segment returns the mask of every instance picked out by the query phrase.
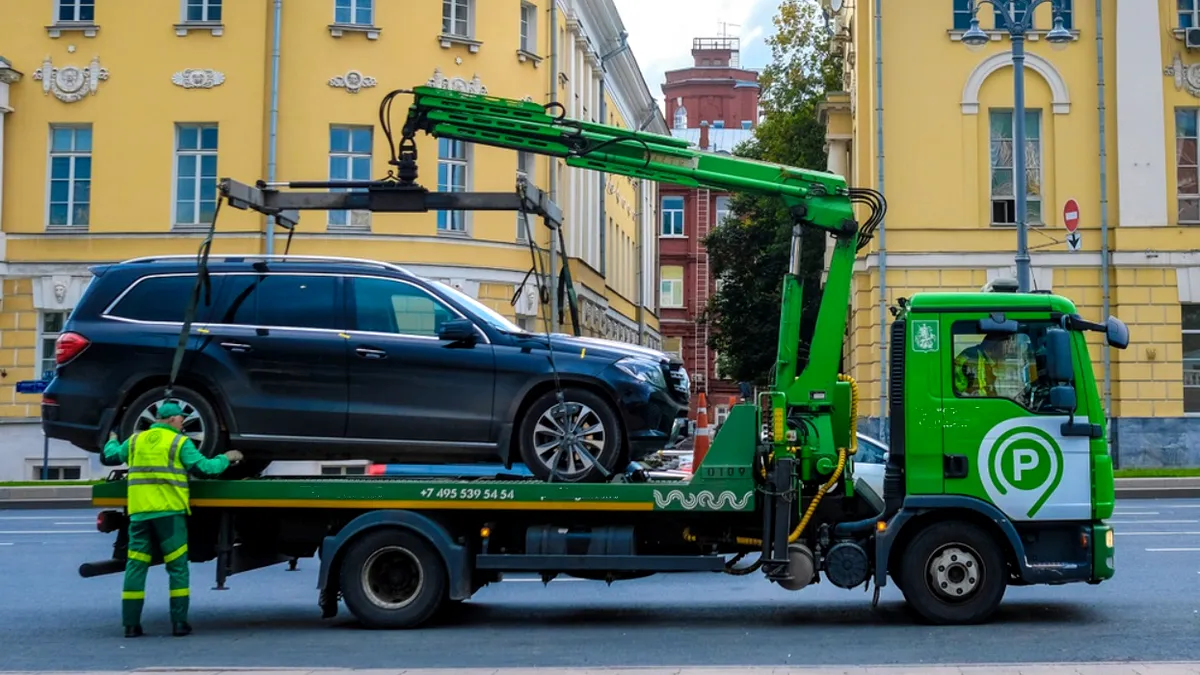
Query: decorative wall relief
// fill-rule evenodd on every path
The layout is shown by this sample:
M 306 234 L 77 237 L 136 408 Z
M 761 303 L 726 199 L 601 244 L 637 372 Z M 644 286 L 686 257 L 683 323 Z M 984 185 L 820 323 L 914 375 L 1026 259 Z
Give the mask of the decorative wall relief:
M 58 67 L 54 66 L 50 57 L 46 57 L 40 69 L 33 73 L 33 79 L 42 82 L 44 94 L 52 94 L 62 102 L 69 103 L 80 101 L 88 95 L 94 95 L 98 92 L 99 82 L 107 80 L 109 76 L 108 70 L 100 66 L 98 57 L 94 57 L 88 66 L 80 67 L 71 65 Z
M 172 82 L 176 85 L 188 89 L 202 88 L 209 89 L 220 85 L 226 80 L 223 72 L 210 69 L 185 69 L 172 74 Z
M 374 87 L 378 84 L 376 78 L 363 75 L 359 70 L 349 70 L 345 74 L 331 78 L 328 82 L 329 86 L 344 89 L 349 93 L 354 94 L 358 93 L 362 89 Z

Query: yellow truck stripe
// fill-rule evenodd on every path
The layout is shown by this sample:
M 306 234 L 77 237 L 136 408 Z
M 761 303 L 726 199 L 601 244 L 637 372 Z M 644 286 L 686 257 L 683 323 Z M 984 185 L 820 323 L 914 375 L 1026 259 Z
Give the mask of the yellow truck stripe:
M 377 509 L 399 509 L 470 510 L 484 508 L 500 510 L 558 510 L 581 511 L 654 511 L 654 502 L 610 502 L 540 501 L 467 500 L 366 500 L 244 499 L 218 499 L 196 498 L 191 500 L 191 507 L 223 507 L 312 508 Z M 93 505 L 113 507 L 124 506 L 127 500 L 120 498 L 93 498 Z

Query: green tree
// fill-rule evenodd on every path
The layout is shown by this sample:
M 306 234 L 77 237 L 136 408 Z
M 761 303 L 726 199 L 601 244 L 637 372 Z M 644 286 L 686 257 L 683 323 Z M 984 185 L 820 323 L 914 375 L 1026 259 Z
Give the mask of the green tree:
M 705 241 L 714 278 L 720 279 L 720 288 L 710 298 L 702 319 L 711 325 L 709 346 L 720 354 L 719 376 L 764 386 L 773 375 L 776 355 L 782 279 L 789 266 L 792 220 L 781 199 L 738 193 L 731 198 L 729 222 L 711 232 Z M 823 171 L 827 164 L 823 126 L 817 110 L 827 91 L 842 90 L 842 60 L 834 48 L 816 0 L 783 0 L 775 17 L 775 32 L 767 41 L 772 51 L 772 60 L 761 76 L 763 119 L 752 138 L 734 151 L 744 157 Z M 819 285 L 824 256 L 824 234 L 814 231 L 803 235 L 801 279 L 807 290 Z M 817 293 L 806 292 L 800 335 L 808 335 L 815 317 Z

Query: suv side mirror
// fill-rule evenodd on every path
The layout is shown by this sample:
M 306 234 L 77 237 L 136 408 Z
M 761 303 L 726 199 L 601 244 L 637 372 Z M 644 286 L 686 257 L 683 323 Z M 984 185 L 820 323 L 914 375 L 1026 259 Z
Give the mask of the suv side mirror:
M 454 342 L 463 342 L 473 344 L 478 338 L 475 325 L 468 319 L 454 319 L 443 322 L 440 326 L 438 332 L 439 339 Z
M 1052 328 L 1047 330 L 1045 338 L 1046 364 L 1048 378 L 1055 383 L 1073 384 L 1075 379 L 1072 358 L 1070 332 L 1059 328 Z

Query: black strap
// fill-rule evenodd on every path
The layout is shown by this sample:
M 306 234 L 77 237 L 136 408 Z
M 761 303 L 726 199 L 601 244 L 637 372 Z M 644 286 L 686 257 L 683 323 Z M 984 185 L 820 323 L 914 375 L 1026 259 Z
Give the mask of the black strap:
M 199 248 L 198 256 L 197 277 L 185 314 L 183 326 L 180 332 L 165 393 L 165 398 L 170 398 L 185 354 L 187 341 L 190 335 L 190 329 L 196 315 L 201 289 L 205 290 L 205 304 L 211 304 L 211 285 L 207 265 L 209 255 L 215 232 L 215 228 L 223 199 L 218 197 L 208 233 Z

